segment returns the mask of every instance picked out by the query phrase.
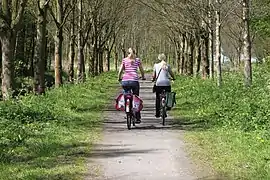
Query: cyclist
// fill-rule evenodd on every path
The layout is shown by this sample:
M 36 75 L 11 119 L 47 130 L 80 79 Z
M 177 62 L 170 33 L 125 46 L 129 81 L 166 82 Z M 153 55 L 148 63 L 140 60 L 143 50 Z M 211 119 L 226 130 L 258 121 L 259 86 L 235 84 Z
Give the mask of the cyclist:
M 143 80 L 145 80 L 144 71 L 141 60 L 140 59 L 136 57 L 135 51 L 133 48 L 129 48 L 128 51 L 128 56 L 123 59 L 119 70 L 118 77 L 118 81 L 122 81 L 122 86 L 125 91 L 129 90 L 131 87 L 133 94 L 140 96 L 139 95 L 139 91 L 140 87 L 139 82 L 139 77 L 137 71 L 138 67 L 141 73 L 142 79 Z M 140 123 L 141 121 L 141 116 L 140 112 L 136 112 L 135 116 L 136 118 L 136 123 Z M 120 78 L 124 70 L 124 73 L 122 79 Z
M 159 54 L 158 57 L 159 63 L 154 64 L 153 77 L 152 81 L 154 82 L 155 80 L 156 88 L 156 96 L 155 111 L 156 109 L 155 117 L 158 118 L 160 117 L 160 95 L 164 89 L 167 92 L 171 92 L 171 85 L 169 77 L 169 75 L 171 76 L 174 81 L 175 77 L 171 69 L 170 65 L 167 64 L 165 54 L 161 53 L 163 54 Z

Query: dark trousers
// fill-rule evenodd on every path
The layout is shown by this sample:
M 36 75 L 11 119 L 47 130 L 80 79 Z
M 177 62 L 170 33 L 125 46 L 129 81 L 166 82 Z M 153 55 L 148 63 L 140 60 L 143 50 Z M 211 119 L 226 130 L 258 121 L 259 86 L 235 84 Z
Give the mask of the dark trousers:
M 160 116 L 160 95 L 164 89 L 166 92 L 171 92 L 171 86 L 156 86 L 156 102 L 155 106 L 156 110 L 156 116 Z
M 133 94 L 137 95 L 138 96 L 139 96 L 139 92 L 140 86 L 138 81 L 122 81 L 122 86 L 125 92 L 129 91 L 127 90 L 132 90 Z M 136 119 L 141 119 L 141 115 L 140 112 L 136 112 L 135 115 Z

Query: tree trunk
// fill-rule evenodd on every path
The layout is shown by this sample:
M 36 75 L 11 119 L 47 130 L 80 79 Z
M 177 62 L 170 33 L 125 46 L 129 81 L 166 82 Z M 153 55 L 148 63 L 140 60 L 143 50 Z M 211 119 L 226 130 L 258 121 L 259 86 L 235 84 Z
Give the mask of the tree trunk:
M 209 38 L 208 42 L 209 54 L 210 59 L 209 62 L 209 69 L 210 73 L 209 74 L 211 79 L 215 78 L 214 77 L 214 56 L 213 47 L 214 49 L 213 42 L 214 42 L 213 39 L 213 31 L 212 26 L 213 28 L 212 23 L 213 25 L 212 20 L 212 0 L 209 0 L 208 5 L 209 5 L 208 14 L 208 24 Z
M 31 77 L 35 78 L 34 77 L 34 63 L 35 51 L 36 43 L 34 35 L 33 38 L 31 40 L 31 51 L 30 62 L 30 66 L 29 70 Z M 34 32 L 34 29 L 33 30 Z
M 245 85 L 246 87 L 250 87 L 252 84 L 252 75 L 251 56 L 251 42 L 250 37 L 249 20 L 250 22 L 249 15 L 249 0 L 242 0 L 243 10 L 243 22 L 244 26 L 243 37 L 243 51 L 244 69 L 244 78 Z
M 37 33 L 34 60 L 34 92 L 38 94 L 44 94 L 45 92 L 45 68 L 46 48 L 46 27 L 47 11 L 48 5 L 44 6 L 45 2 L 46 1 L 41 1 L 39 5 L 38 4 L 39 10 L 37 20 Z
M 12 32 L 9 31 L 8 33 L 7 31 L 3 37 L 1 37 L 2 49 L 2 92 L 3 100 L 6 100 L 12 97 L 13 90 L 14 86 L 14 64 L 13 55 L 14 47 L 13 43 L 15 38 Z
M 222 85 L 222 80 L 221 63 L 221 50 L 220 33 L 220 10 L 218 6 L 218 8 L 215 10 L 216 18 L 216 54 L 217 70 L 217 85 L 220 86 Z M 216 2 L 220 7 L 220 0 L 216 0 Z
M 184 75 L 182 74 L 184 74 L 184 69 L 185 55 L 185 51 L 186 47 L 185 42 L 185 37 L 183 33 L 182 35 L 181 46 L 182 52 L 181 63 L 181 67 L 180 74 Z
M 185 38 L 184 45 L 185 43 L 184 48 L 185 46 L 184 53 L 184 60 L 182 66 L 183 64 L 183 72 L 186 76 L 187 72 L 187 67 L 189 56 L 188 51 L 189 45 L 188 41 L 189 37 L 189 35 L 187 32 L 184 37 L 185 37 L 184 40 Z
M 58 87 L 62 85 L 63 84 L 62 77 L 62 49 L 63 39 L 63 35 L 62 28 L 59 28 L 56 33 L 57 34 L 55 38 L 55 87 Z
M 1 24 L 0 31 L 0 35 L 2 46 L 2 92 L 3 100 L 6 100 L 12 97 L 12 93 L 14 89 L 14 53 L 16 37 L 21 22 L 23 17 L 26 4 L 26 0 L 22 0 L 17 6 L 12 7 L 12 1 L 6 0 L 2 0 L 0 6 L 1 11 L 0 24 Z
M 114 47 L 115 47 L 114 52 L 115 50 L 114 54 L 115 56 L 114 60 L 115 68 L 116 72 L 118 69 L 118 52 L 116 44 Z
M 201 55 L 201 50 L 200 37 L 197 37 L 197 45 L 196 52 L 197 50 L 196 65 L 196 75 L 197 77 L 200 73 L 201 61 L 202 58 L 201 57 L 202 53 Z
M 78 64 L 77 77 L 79 82 L 84 82 L 86 78 L 85 75 L 85 70 L 84 55 L 84 51 L 83 36 L 83 32 L 82 27 L 83 29 L 83 22 L 82 24 L 83 18 L 83 4 L 82 0 L 79 0 L 78 3 L 79 16 L 78 25 L 79 30 L 78 33 Z
M 63 84 L 62 75 L 62 55 L 63 37 L 63 24 L 62 26 L 63 20 L 63 1 L 61 0 L 57 0 L 57 4 L 56 2 L 57 8 L 57 13 L 56 17 L 57 21 L 57 27 L 55 39 L 55 87 L 58 87 L 62 85 Z
M 100 48 L 98 57 L 99 67 L 99 74 L 100 74 L 104 72 L 103 61 L 103 49 L 102 51 Z
M 107 48 L 106 51 L 106 61 L 107 67 L 107 71 L 110 71 L 110 59 L 111 53 L 109 48 Z
M 75 39 L 74 34 L 73 34 L 70 40 L 69 59 L 69 66 L 68 70 L 69 76 L 69 82 L 74 82 L 74 69 L 75 53 Z
M 193 54 L 194 50 L 194 40 L 192 36 L 190 35 L 189 34 L 188 43 L 188 55 L 187 70 L 187 75 L 189 76 L 193 75 L 193 59 L 194 61 L 193 57 L 194 58 Z

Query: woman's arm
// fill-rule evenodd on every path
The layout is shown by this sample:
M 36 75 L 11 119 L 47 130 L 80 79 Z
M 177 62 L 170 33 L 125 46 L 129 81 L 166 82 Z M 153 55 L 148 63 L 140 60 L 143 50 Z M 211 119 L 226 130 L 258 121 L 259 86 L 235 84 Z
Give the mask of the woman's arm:
M 155 81 L 156 77 L 156 69 L 155 71 L 156 68 L 155 67 L 156 63 L 153 68 L 152 81 Z
M 118 75 L 118 80 L 120 80 L 124 69 L 124 67 L 123 63 L 122 63 L 119 70 Z
M 174 80 L 175 78 L 174 73 L 172 71 L 170 65 L 168 69 L 170 75 Z

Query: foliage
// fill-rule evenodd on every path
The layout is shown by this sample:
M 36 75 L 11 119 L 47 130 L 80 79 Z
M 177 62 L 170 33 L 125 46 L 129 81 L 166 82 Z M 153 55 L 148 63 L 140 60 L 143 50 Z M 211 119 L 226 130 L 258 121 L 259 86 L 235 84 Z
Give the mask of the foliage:
M 1 102 L 0 107 L 1 116 L 0 121 L 0 179 L 78 179 L 85 170 L 84 156 L 88 154 L 92 144 L 98 136 L 100 130 L 102 119 L 102 110 L 108 102 L 108 100 L 115 91 L 111 84 L 116 78 L 114 72 L 103 74 L 99 77 L 91 78 L 84 84 L 74 85 L 66 85 L 61 88 L 49 91 L 43 96 L 28 95 L 16 101 Z
M 177 110 L 174 111 L 175 115 L 179 117 L 179 123 L 186 125 L 186 128 L 191 131 L 187 133 L 188 141 L 195 143 L 194 153 L 198 156 L 202 156 L 204 160 L 210 161 L 218 172 L 232 174 L 235 178 L 240 176 L 245 179 L 270 179 L 269 163 L 270 135 L 269 131 L 270 125 L 270 116 L 269 103 L 270 97 L 269 93 L 270 89 L 269 82 L 269 73 L 270 66 L 266 64 L 254 66 L 254 73 L 253 75 L 254 83 L 252 87 L 248 89 L 243 87 L 242 82 L 243 74 L 225 74 L 224 83 L 223 88 L 218 88 L 214 82 L 210 80 L 193 79 L 184 77 L 181 77 L 176 81 L 174 89 L 177 93 Z
M 270 127 L 269 117 L 270 113 L 268 106 L 268 102 L 270 99 L 268 82 L 269 76 L 266 69 L 257 67 L 259 70 L 254 72 L 254 83 L 253 88 L 247 89 L 242 86 L 242 76 L 239 74 L 226 74 L 224 80 L 224 85 L 222 88 L 218 88 L 213 81 L 209 80 L 202 81 L 201 79 L 182 78 L 178 81 L 179 85 L 175 88 L 180 94 L 179 96 L 180 108 L 192 108 L 195 112 L 194 116 L 200 119 L 207 119 L 206 121 L 212 125 L 228 127 L 229 128 L 233 127 L 243 131 L 251 131 L 262 130 L 267 131 Z

